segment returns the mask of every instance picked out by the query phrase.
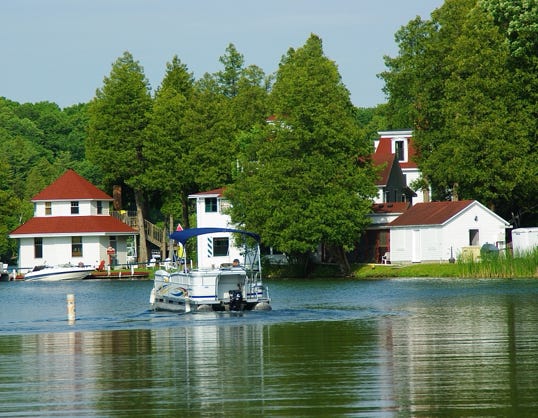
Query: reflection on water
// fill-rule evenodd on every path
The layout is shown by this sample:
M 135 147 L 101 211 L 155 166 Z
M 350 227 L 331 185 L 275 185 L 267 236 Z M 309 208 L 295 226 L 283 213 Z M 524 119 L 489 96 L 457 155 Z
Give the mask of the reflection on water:
M 478 416 L 531 416 L 537 408 L 538 370 L 538 281 L 449 281 L 424 279 L 362 282 L 285 282 L 272 284 L 272 297 L 281 302 L 295 300 L 295 304 L 281 305 L 271 312 L 179 315 L 127 309 L 128 304 L 121 304 L 115 315 L 110 311 L 99 320 L 94 308 L 82 308 L 82 325 L 51 332 L 13 332 L 13 325 L 0 332 L 0 416 L 181 416 L 189 413 L 200 416 L 312 416 Z M 97 300 L 104 287 L 91 286 L 77 289 L 82 299 Z M 132 301 L 145 293 L 145 285 L 136 284 L 130 290 L 122 289 L 121 294 Z M 4 311 L 0 317 L 1 324 L 12 323 L 11 316 Z

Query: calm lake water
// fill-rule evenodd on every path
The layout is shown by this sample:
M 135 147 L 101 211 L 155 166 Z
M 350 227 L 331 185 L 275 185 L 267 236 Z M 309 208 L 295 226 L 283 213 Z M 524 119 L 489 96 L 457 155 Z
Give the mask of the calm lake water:
M 369 281 L 269 281 L 274 311 L 268 312 L 178 314 L 153 312 L 148 309 L 151 281 L 93 281 L 44 283 L 0 282 L 0 416 L 97 416 L 101 417 L 132 416 L 349 416 L 379 417 L 436 416 L 529 416 L 538 414 L 538 280 L 393 279 Z M 76 323 L 67 323 L 66 295 L 72 293 L 76 298 Z

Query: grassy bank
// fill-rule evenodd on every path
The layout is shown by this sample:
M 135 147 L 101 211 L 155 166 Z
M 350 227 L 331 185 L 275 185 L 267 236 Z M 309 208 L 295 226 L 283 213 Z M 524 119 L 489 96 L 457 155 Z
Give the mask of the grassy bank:
M 484 255 L 480 261 L 459 258 L 455 263 L 427 263 L 382 265 L 378 264 L 356 264 L 352 266 L 351 278 L 361 279 L 384 278 L 411 277 L 480 278 L 538 278 L 538 249 L 516 257 L 510 252 Z M 342 277 L 342 273 L 339 267 L 333 264 L 315 265 L 306 277 L 313 278 L 325 278 Z M 265 270 L 265 276 L 270 278 L 291 277 L 302 277 L 298 268 L 290 265 L 276 267 L 272 266 Z
M 361 278 L 392 277 L 448 277 L 471 278 L 531 278 L 538 277 L 538 248 L 533 251 L 515 256 L 510 252 L 503 252 L 483 255 L 480 261 L 472 259 L 458 259 L 454 264 L 444 263 L 425 263 L 405 265 L 365 265 L 355 266 L 352 277 Z
M 457 264 L 441 263 L 419 263 L 421 264 L 398 265 L 382 265 L 366 264 L 353 266 L 353 271 L 352 276 L 355 278 L 370 278 L 403 277 L 460 277 L 460 266 Z

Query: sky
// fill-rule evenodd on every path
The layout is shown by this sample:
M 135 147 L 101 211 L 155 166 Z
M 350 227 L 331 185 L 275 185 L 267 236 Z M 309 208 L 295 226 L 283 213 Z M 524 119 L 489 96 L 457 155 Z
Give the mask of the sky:
M 383 56 L 397 56 L 398 48 L 394 40 L 396 31 L 418 15 L 427 19 L 434 10 L 442 5 L 443 0 L 275 0 L 269 1 L 243 0 L 0 0 L 0 96 L 20 103 L 46 101 L 57 103 L 62 108 L 90 101 L 110 73 L 113 63 L 127 50 L 141 64 L 153 90 L 162 83 L 168 61 L 177 55 L 198 80 L 205 73 L 213 73 L 223 68 L 219 60 L 231 42 L 244 57 L 245 65 L 258 65 L 267 75 L 276 72 L 279 62 L 290 48 L 301 48 L 312 33 L 322 38 L 324 54 L 336 63 L 343 82 L 350 92 L 352 102 L 359 107 L 372 107 L 386 101 L 378 74 L 385 70 Z

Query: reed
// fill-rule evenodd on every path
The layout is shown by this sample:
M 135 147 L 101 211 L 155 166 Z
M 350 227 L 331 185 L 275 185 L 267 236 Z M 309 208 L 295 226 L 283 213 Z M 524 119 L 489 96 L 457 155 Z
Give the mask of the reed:
M 524 253 L 514 254 L 510 251 L 499 251 L 499 253 L 482 254 L 481 259 L 465 258 L 459 257 L 457 261 L 460 277 L 508 278 L 521 278 L 538 277 L 537 273 L 538 259 L 538 247 L 532 250 Z

